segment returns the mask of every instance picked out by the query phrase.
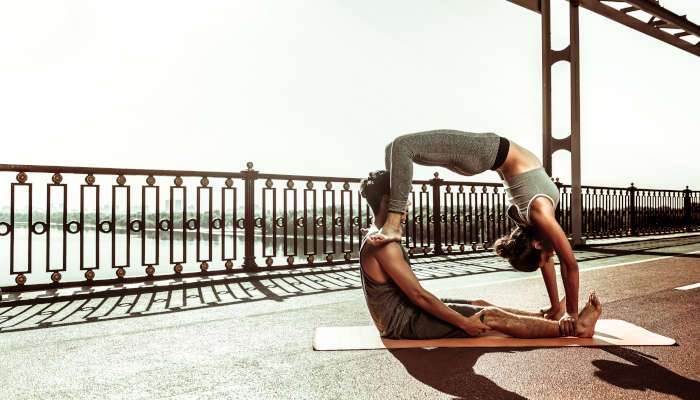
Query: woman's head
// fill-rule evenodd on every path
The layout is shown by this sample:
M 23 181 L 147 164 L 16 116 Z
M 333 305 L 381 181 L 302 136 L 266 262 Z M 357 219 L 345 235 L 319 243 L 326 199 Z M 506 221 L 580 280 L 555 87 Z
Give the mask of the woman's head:
M 541 264 L 552 256 L 552 250 L 550 246 L 538 236 L 536 230 L 530 226 L 522 227 L 518 226 L 508 235 L 501 237 L 494 244 L 494 251 L 500 256 L 507 259 L 514 269 L 524 272 L 531 272 L 537 270 Z

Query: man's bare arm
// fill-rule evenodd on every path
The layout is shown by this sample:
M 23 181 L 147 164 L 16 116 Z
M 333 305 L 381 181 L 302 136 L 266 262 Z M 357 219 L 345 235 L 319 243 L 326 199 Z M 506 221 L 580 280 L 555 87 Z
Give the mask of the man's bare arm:
M 440 319 L 456 326 L 464 330 L 472 336 L 490 329 L 477 319 L 467 318 L 454 310 L 448 307 L 434 295 L 423 288 L 420 284 L 417 278 L 404 258 L 402 250 L 399 243 L 391 242 L 383 246 L 376 249 L 370 253 L 379 261 L 382 268 L 392 279 L 414 304 L 423 310 Z

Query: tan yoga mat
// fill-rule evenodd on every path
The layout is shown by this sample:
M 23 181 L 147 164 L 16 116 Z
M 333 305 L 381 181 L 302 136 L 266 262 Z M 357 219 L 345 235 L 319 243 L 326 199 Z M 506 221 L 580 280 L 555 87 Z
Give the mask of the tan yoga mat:
M 643 328 L 622 320 L 605 319 L 597 321 L 595 333 L 593 338 L 578 338 L 574 337 L 529 339 L 520 339 L 507 336 L 498 333 L 472 338 L 461 338 L 418 340 L 404 340 L 382 339 L 374 326 L 326 327 L 316 328 L 313 340 L 313 350 L 354 350 L 441 347 L 567 347 L 584 346 L 588 347 L 609 346 L 628 346 L 671 345 L 676 344 L 675 340 L 649 331 Z

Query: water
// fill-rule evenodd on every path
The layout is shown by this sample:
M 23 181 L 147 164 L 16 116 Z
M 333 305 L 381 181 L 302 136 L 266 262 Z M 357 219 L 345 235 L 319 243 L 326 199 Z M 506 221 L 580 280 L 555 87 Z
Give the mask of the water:
M 158 241 L 154 230 L 146 231 L 143 243 L 141 232 L 131 232 L 129 242 L 130 256 L 127 264 L 127 236 L 125 231 L 118 231 L 114 236 L 114 252 L 112 248 L 112 233 L 99 233 L 99 246 L 96 239 L 96 229 L 86 227 L 84 232 L 83 249 L 84 268 L 92 268 L 97 264 L 96 249 L 99 247 L 99 268 L 94 270 L 96 279 L 112 279 L 116 277 L 116 269 L 111 265 L 126 266 L 126 277 L 144 276 L 146 264 L 155 266 L 155 275 L 173 273 L 174 262 L 181 262 L 184 272 L 200 272 L 200 260 L 209 260 L 209 271 L 225 270 L 223 259 L 233 259 L 235 254 L 234 267 L 238 268 L 242 266 L 245 246 L 243 232 L 221 234 L 220 230 L 211 235 L 211 247 L 208 233 L 200 233 L 198 257 L 196 232 L 188 232 L 184 241 L 182 231 L 174 231 L 171 247 L 169 232 L 160 232 Z M 26 275 L 28 284 L 50 283 L 51 272 L 47 272 L 47 235 L 33 234 L 31 239 L 32 255 L 32 272 Z M 65 258 L 66 271 L 61 273 L 63 282 L 84 280 L 84 271 L 80 271 L 80 235 L 66 233 Z M 316 251 L 315 262 L 323 265 L 327 253 L 333 250 L 332 238 L 328 238 L 324 248 L 323 238 L 319 235 L 315 242 L 311 236 L 307 241 L 305 250 L 303 236 L 298 234 L 294 263 L 307 265 L 307 254 Z M 15 272 L 26 272 L 28 259 L 28 228 L 17 225 L 14 232 L 14 258 Z M 63 269 L 63 228 L 59 225 L 50 228 L 49 264 L 52 270 Z M 10 275 L 10 235 L 0 237 L 0 286 L 15 286 L 15 275 Z M 279 235 L 276 242 L 276 255 L 273 259 L 275 265 L 287 265 L 283 240 Z M 257 265 L 265 267 L 266 258 L 262 257 L 263 236 L 256 236 L 254 245 Z M 351 257 L 357 258 L 358 240 L 356 233 L 352 245 L 346 235 L 344 250 L 351 250 Z M 339 235 L 336 239 L 334 260 L 342 260 L 344 255 Z M 268 235 L 265 240 L 266 255 L 273 253 L 272 235 Z M 287 241 L 287 254 L 293 253 L 295 246 L 291 236 Z M 183 263 L 183 247 L 187 257 Z M 156 263 L 156 248 L 159 253 Z

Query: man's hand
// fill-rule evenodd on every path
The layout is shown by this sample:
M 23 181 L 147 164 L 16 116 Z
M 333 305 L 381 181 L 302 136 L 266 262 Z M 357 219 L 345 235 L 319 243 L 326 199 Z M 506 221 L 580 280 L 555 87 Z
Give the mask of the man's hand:
M 377 232 L 370 235 L 367 239 L 367 244 L 378 247 L 388 243 L 396 241 L 400 243 L 402 238 L 401 230 L 396 231 L 388 229 L 382 228 Z
M 559 325 L 562 336 L 576 336 L 576 326 L 577 318 L 572 316 L 567 313 L 563 313 L 565 314 L 559 319 Z
M 480 318 L 483 310 L 470 317 L 466 317 L 461 327 L 465 332 L 472 336 L 476 336 L 487 331 L 491 330 L 491 328 L 483 323 Z

